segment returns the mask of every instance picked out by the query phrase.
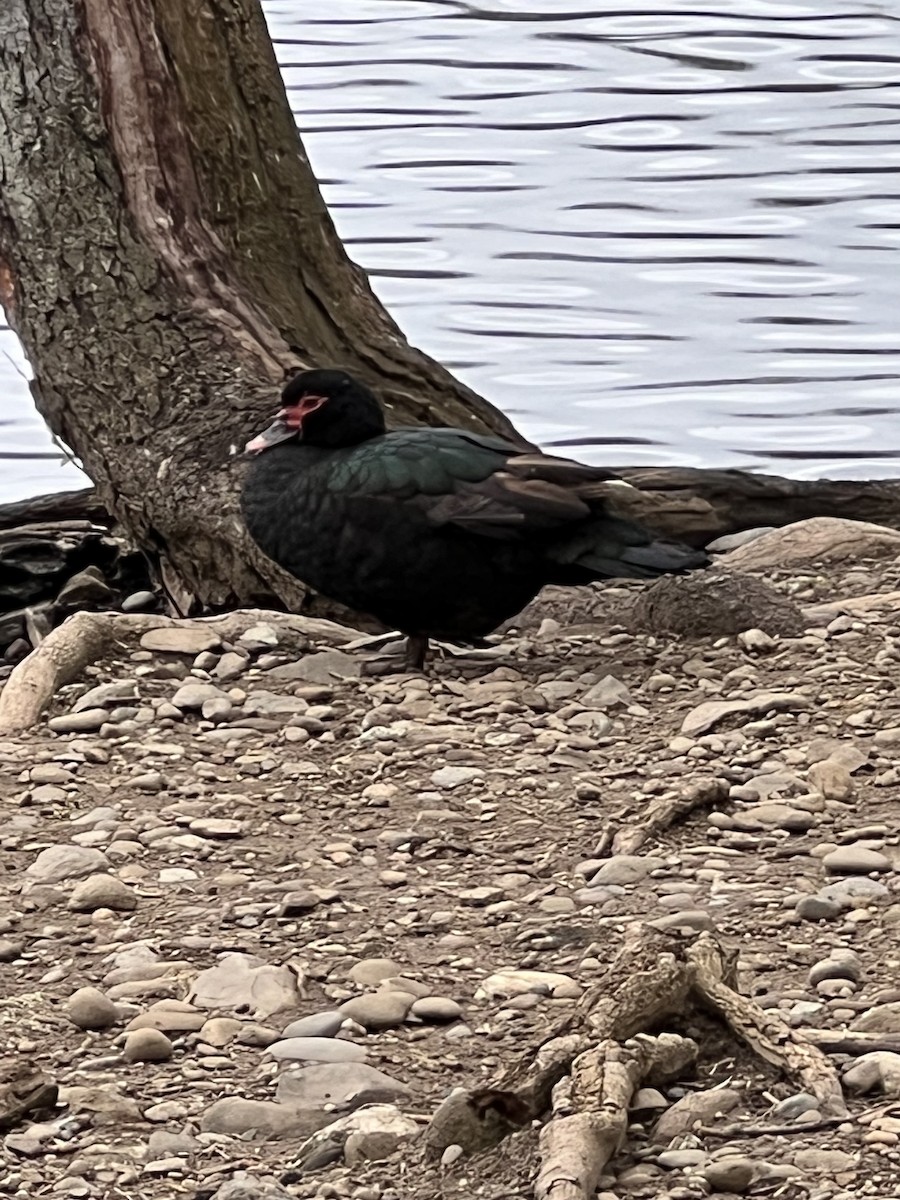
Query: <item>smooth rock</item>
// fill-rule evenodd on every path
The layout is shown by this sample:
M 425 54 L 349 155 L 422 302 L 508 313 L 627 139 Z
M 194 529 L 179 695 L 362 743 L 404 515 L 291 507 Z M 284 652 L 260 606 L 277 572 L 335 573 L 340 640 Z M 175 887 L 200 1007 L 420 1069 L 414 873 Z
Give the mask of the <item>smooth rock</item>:
M 67 843 L 62 843 L 50 847 L 40 852 L 34 861 L 25 870 L 26 881 L 35 884 L 55 884 L 71 878 L 79 878 L 102 870 L 110 865 L 105 854 L 95 848 L 85 847 Z
M 284 1038 L 270 1045 L 266 1053 L 269 1057 L 280 1060 L 302 1061 L 328 1063 L 344 1063 L 365 1062 L 367 1055 L 365 1049 L 356 1043 L 332 1037 L 301 1036 Z
M 430 996 L 420 998 L 415 1000 L 410 1010 L 410 1015 L 428 1023 L 444 1023 L 459 1019 L 462 1015 L 462 1009 L 458 1002 L 450 998 Z
M 199 682 L 183 684 L 175 693 L 171 701 L 179 710 L 188 711 L 201 709 L 206 701 L 214 699 L 224 699 L 230 703 L 229 698 L 215 685 Z
M 622 854 L 617 854 L 608 859 L 587 883 L 590 888 L 607 885 L 627 885 L 642 881 L 653 871 L 663 868 L 666 864 L 663 859 L 649 855 L 645 856 Z
M 95 987 L 87 986 L 79 989 L 70 996 L 65 1007 L 66 1016 L 79 1029 L 97 1031 L 109 1028 L 119 1020 L 119 1014 L 115 1004 L 102 992 Z
M 337 1034 L 346 1019 L 343 1013 L 335 1011 L 323 1011 L 292 1021 L 282 1032 L 281 1037 L 285 1039 L 292 1038 L 330 1038 Z
M 814 517 L 774 529 L 751 542 L 727 553 L 722 560 L 731 568 L 744 571 L 787 567 L 806 562 L 855 560 L 889 554 L 900 555 L 900 532 L 880 525 L 841 518 Z
M 344 1015 L 371 1032 L 392 1028 L 402 1024 L 413 1002 L 413 996 L 406 992 L 382 990 L 350 999 L 340 1006 L 340 1010 Z
M 571 977 L 559 973 L 526 969 L 508 969 L 493 974 L 485 979 L 476 991 L 476 999 L 502 999 L 532 993 L 539 995 L 552 995 L 557 988 L 562 987 L 569 988 L 574 982 Z
M 256 1021 L 264 1021 L 276 1012 L 292 1007 L 299 1001 L 298 977 L 290 967 L 270 965 L 255 957 L 239 953 L 224 954 L 217 965 L 200 973 L 194 983 L 188 997 L 188 1002 L 200 1008 L 214 1009 L 229 1013 L 251 1014 Z
M 383 1103 L 404 1103 L 411 1099 L 412 1093 L 406 1084 L 373 1067 L 359 1063 L 323 1064 L 283 1073 L 278 1079 L 275 1097 L 278 1101 L 306 1112 L 313 1111 L 319 1113 L 325 1111 L 356 1109 L 368 1104 Z
M 89 733 L 98 731 L 108 720 L 107 710 L 102 708 L 94 708 L 50 718 L 48 722 L 48 727 L 52 732 L 61 733 Z
M 138 899 L 133 890 L 118 878 L 108 874 L 93 874 L 77 883 L 67 903 L 67 907 L 73 912 L 93 912 L 99 909 L 109 909 L 115 912 L 129 912 L 137 908 Z
M 742 1194 L 748 1190 L 753 1182 L 756 1174 L 755 1162 L 749 1157 L 736 1155 L 732 1157 L 723 1157 L 707 1163 L 701 1172 L 708 1183 L 716 1192 Z
M 386 979 L 403 974 L 401 966 L 391 960 L 383 958 L 362 959 L 351 967 L 347 975 L 348 979 L 355 984 L 365 987 L 372 987 L 376 986 Z
M 877 1050 L 858 1057 L 844 1074 L 842 1080 L 844 1086 L 855 1092 L 867 1092 L 876 1087 L 887 1097 L 900 1097 L 900 1054 L 887 1051 Z
M 126 1034 L 123 1050 L 123 1055 L 128 1062 L 162 1062 L 170 1059 L 174 1051 L 173 1045 L 169 1038 L 159 1030 L 151 1028 L 134 1029 Z
M 822 863 L 828 873 L 836 874 L 854 875 L 890 871 L 892 865 L 890 859 L 879 852 L 862 845 L 852 843 L 838 848 L 823 856 Z
M 329 1120 L 324 1112 L 271 1101 L 256 1100 L 239 1097 L 224 1097 L 216 1101 L 205 1110 L 200 1119 L 200 1128 L 202 1132 L 228 1135 L 234 1137 L 256 1136 L 262 1139 L 306 1138 Z

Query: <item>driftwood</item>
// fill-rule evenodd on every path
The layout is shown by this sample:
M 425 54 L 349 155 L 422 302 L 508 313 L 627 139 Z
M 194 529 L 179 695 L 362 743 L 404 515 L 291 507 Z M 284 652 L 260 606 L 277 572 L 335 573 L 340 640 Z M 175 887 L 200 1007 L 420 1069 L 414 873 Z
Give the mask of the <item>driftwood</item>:
M 646 521 L 661 531 L 700 546 L 719 536 L 758 526 L 780 527 L 807 518 L 821 516 L 850 518 L 900 529 L 900 480 L 797 480 L 736 470 L 671 467 L 612 467 L 636 490 L 618 489 L 615 494 L 616 507 L 624 514 Z M 37 497 L 28 501 L 0 505 L 0 530 L 27 522 L 81 518 L 111 525 L 112 521 L 94 489 Z
M 683 1019 L 694 1004 L 717 1016 L 737 1039 L 784 1073 L 798 1089 L 813 1094 L 824 1117 L 843 1117 L 847 1111 L 837 1072 L 824 1053 L 777 1016 L 733 990 L 735 960 L 710 933 L 703 933 L 691 944 L 640 925 L 631 928 L 623 946 L 598 983 L 585 992 L 573 1013 L 490 1087 L 454 1093 L 438 1108 L 426 1133 L 426 1151 L 435 1157 L 454 1143 L 470 1154 L 487 1148 L 511 1130 L 549 1117 L 540 1134 L 541 1165 L 535 1185 L 535 1200 L 590 1200 L 599 1178 L 626 1131 L 631 1095 L 641 1085 L 671 1079 L 696 1056 L 696 1045 L 671 1033 L 648 1038 L 646 1031 L 674 1019 Z
M 0 505 L 0 530 L 12 529 L 25 524 L 44 523 L 54 524 L 62 521 L 79 520 L 111 526 L 112 519 L 94 488 L 43 495 L 23 501 L 10 502 Z
M 151 629 L 178 627 L 200 627 L 218 635 L 224 640 L 233 641 L 254 624 L 265 622 L 297 639 L 311 638 L 330 645 L 343 645 L 359 638 L 359 632 L 322 619 L 253 609 L 192 620 L 182 620 L 154 614 L 76 613 L 48 635 L 13 671 L 0 693 L 0 735 L 9 735 L 29 729 L 38 719 L 59 688 L 75 679 L 87 665 L 118 649 L 129 639 L 139 638 Z
M 704 779 L 691 784 L 684 790 L 652 799 L 639 817 L 626 810 L 611 818 L 602 831 L 597 852 L 598 856 L 638 853 L 643 845 L 696 811 L 713 809 L 727 800 L 729 792 L 729 784 L 723 779 Z

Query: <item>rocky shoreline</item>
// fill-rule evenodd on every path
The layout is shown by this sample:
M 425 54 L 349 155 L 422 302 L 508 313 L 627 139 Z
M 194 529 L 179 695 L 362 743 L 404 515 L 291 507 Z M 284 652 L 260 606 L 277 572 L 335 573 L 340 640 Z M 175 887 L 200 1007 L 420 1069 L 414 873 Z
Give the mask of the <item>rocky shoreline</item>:
M 688 1007 L 665 1030 L 696 1049 L 695 1063 L 675 1078 L 645 1081 L 630 1099 L 626 1140 L 599 1178 L 600 1200 L 776 1195 L 792 1200 L 882 1199 L 900 1192 L 900 706 L 895 681 L 900 655 L 900 533 L 832 522 L 768 533 L 731 552 L 699 588 L 744 599 L 726 606 L 728 629 L 701 629 L 702 593 L 685 592 L 696 636 L 663 632 L 681 620 L 678 600 L 626 585 L 542 598 L 496 648 L 437 664 L 429 677 L 368 674 L 384 665 L 352 629 L 288 638 L 277 614 L 255 618 L 229 639 L 197 621 L 121 640 L 61 689 L 33 729 L 0 735 L 2 1052 L 0 1189 L 10 1196 L 215 1196 L 217 1200 L 502 1198 L 535 1196 L 547 1140 L 528 1124 L 470 1158 L 436 1118 L 452 1096 L 490 1085 L 632 970 L 620 952 L 631 936 L 690 945 L 714 938 L 735 953 L 733 993 L 765 1015 L 773 1045 L 812 1046 L 839 1085 L 839 1112 L 772 1063 L 722 1015 Z

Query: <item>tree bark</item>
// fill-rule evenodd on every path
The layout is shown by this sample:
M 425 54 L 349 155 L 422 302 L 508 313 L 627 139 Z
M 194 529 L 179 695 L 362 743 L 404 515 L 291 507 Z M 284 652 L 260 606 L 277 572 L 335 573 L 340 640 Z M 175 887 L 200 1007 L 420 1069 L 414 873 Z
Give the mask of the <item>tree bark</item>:
M 177 609 L 216 608 L 272 597 L 297 605 L 303 591 L 250 545 L 237 510 L 240 464 L 231 456 L 275 406 L 283 380 L 301 365 L 339 363 L 377 388 L 393 422 L 452 423 L 511 434 L 510 422 L 427 356 L 409 346 L 341 246 L 300 143 L 258 0 L 4 0 L 0 6 L 0 301 L 32 364 L 34 401 L 53 432 L 74 450 L 97 489 L 99 501 L 156 562 Z

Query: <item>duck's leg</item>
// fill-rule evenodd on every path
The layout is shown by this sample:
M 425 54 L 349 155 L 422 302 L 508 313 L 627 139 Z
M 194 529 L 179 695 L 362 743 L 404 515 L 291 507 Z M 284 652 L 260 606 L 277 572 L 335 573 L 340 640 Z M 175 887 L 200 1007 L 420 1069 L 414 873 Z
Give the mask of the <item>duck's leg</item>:
M 405 668 L 409 673 L 423 671 L 428 651 L 428 636 L 410 635 L 407 640 Z

